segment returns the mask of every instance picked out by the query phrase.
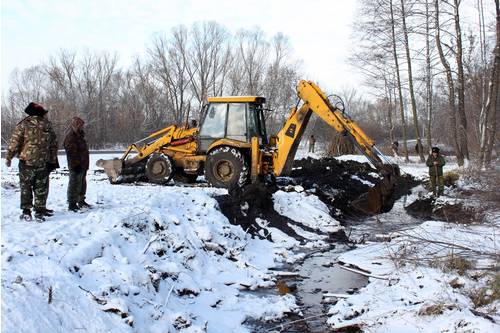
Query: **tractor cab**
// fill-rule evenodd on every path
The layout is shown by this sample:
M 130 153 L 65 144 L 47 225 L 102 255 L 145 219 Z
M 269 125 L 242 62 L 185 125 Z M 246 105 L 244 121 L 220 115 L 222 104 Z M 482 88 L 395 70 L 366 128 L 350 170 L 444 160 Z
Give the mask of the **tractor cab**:
M 208 98 L 208 103 L 199 133 L 199 151 L 206 152 L 211 144 L 215 141 L 221 139 L 225 139 L 237 141 L 241 143 L 250 145 L 251 137 L 258 137 L 261 143 L 267 144 L 267 138 L 264 118 L 263 105 L 265 102 L 265 98 L 256 96 L 240 96 L 236 97 L 214 97 Z

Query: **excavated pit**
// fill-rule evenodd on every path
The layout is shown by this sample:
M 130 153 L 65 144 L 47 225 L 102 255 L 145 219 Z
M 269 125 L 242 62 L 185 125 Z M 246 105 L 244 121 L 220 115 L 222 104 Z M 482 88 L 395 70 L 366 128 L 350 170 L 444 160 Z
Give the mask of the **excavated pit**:
M 274 184 L 268 184 L 258 183 L 247 186 L 242 190 L 232 191 L 227 195 L 215 197 L 219 203 L 220 209 L 232 224 L 240 225 L 250 233 L 259 237 L 272 239 L 256 222 L 257 218 L 267 221 L 270 227 L 277 228 L 300 241 L 305 240 L 290 227 L 290 223 L 298 224 L 275 211 L 273 205 L 273 193 L 280 189 L 293 192 L 293 187 L 299 185 L 307 192 L 315 195 L 328 206 L 331 216 L 343 224 L 347 220 L 366 218 L 367 215 L 354 207 L 351 202 L 367 191 L 380 180 L 375 170 L 367 163 L 361 163 L 354 161 L 342 161 L 332 158 L 313 159 L 308 158 L 295 161 L 293 170 L 290 176 L 278 178 Z M 407 193 L 420 182 L 409 175 L 404 175 L 396 178 L 395 191 L 392 198 L 392 203 Z M 330 240 L 345 241 L 347 238 L 342 230 L 336 233 L 327 235 Z M 320 233 L 316 230 L 312 230 L 306 226 L 300 225 L 303 230 Z

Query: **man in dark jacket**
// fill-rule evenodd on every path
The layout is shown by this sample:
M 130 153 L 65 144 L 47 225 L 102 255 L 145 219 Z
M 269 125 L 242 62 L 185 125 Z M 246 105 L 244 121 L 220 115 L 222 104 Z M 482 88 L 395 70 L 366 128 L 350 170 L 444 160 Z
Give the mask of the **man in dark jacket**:
M 69 131 L 64 140 L 64 147 L 66 151 L 68 166 L 70 174 L 67 194 L 68 204 L 69 204 L 68 209 L 75 212 L 82 208 L 90 208 L 89 204 L 85 202 L 86 186 L 86 174 L 89 167 L 89 152 L 83 129 L 84 121 L 78 117 L 74 117 L 71 122 L 71 125 Z
M 16 125 L 9 144 L 6 156 L 6 163 L 7 167 L 11 166 L 12 158 L 17 155 L 19 158 L 19 171 L 21 196 L 20 205 L 23 212 L 20 218 L 28 221 L 32 219 L 31 210 L 34 205 L 36 221 L 44 221 L 45 217 L 53 215 L 53 211 L 46 208 L 46 204 L 48 193 L 48 176 L 51 171 L 58 167 L 57 154 L 57 138 L 50 122 L 46 117 L 47 111 L 44 107 L 37 103 L 31 102 L 24 110 L 29 115 Z
M 431 156 L 430 154 L 425 164 L 429 167 L 429 174 L 431 186 L 434 196 L 438 196 L 443 194 L 444 189 L 443 166 L 445 165 L 445 161 L 444 157 L 440 155 L 439 148 L 433 146 Z M 436 187 L 439 189 L 436 192 Z

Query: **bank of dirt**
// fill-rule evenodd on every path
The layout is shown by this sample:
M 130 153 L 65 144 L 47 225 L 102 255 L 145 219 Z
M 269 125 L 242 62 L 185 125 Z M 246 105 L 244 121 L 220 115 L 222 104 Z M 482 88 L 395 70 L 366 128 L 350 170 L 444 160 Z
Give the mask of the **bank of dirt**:
M 278 178 L 275 183 L 258 183 L 247 186 L 242 190 L 232 191 L 227 195 L 216 197 L 221 210 L 231 223 L 240 225 L 249 232 L 260 237 L 270 238 L 254 220 L 259 218 L 268 222 L 270 227 L 275 227 L 298 240 L 305 240 L 290 227 L 290 223 L 297 224 L 288 218 L 277 213 L 273 207 L 273 194 L 278 190 L 292 191 L 297 187 L 317 196 L 320 200 L 328 206 L 330 215 L 342 223 L 348 219 L 363 218 L 367 215 L 355 208 L 351 203 L 381 180 L 374 169 L 367 163 L 361 163 L 354 161 L 339 161 L 333 158 L 312 159 L 309 158 L 295 161 L 293 170 L 290 176 Z M 419 182 L 409 175 L 404 175 L 397 178 L 392 202 L 409 192 Z M 333 240 L 347 240 L 343 231 L 328 236 Z M 299 225 L 303 230 L 319 233 L 303 225 Z

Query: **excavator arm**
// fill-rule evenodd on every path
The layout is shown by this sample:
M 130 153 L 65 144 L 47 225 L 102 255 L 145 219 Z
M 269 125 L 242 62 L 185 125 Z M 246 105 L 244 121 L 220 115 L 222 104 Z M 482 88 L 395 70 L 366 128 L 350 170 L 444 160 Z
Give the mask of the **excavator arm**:
M 300 108 L 293 108 L 289 117 L 284 126 L 277 135 L 277 150 L 274 156 L 274 173 L 278 176 L 290 174 L 292 165 L 300 140 L 312 114 L 314 113 L 338 132 L 350 136 L 361 151 L 378 170 L 386 170 L 387 168 L 382 159 L 382 155 L 375 146 L 375 142 L 349 117 L 336 107 L 332 105 L 328 98 L 320 88 L 314 82 L 302 80 L 297 86 L 297 91 L 299 98 L 304 102 Z
M 332 104 L 322 90 L 314 82 L 301 80 L 297 87 L 298 96 L 304 102 L 300 108 L 293 108 L 284 126 L 276 136 L 276 148 L 273 154 L 273 171 L 276 176 L 290 175 L 292 168 L 293 162 L 301 138 L 313 112 L 338 132 L 351 137 L 353 141 L 378 171 L 382 178 L 377 184 L 351 203 L 354 207 L 368 214 L 374 214 L 390 210 L 393 204 L 392 196 L 394 189 L 396 176 L 399 176 L 399 167 L 384 162 L 384 155 L 375 147 L 375 142 L 351 119 L 344 113 Z

